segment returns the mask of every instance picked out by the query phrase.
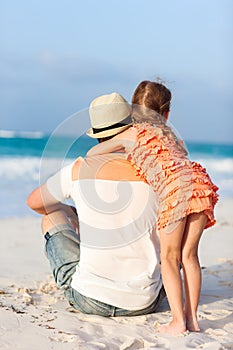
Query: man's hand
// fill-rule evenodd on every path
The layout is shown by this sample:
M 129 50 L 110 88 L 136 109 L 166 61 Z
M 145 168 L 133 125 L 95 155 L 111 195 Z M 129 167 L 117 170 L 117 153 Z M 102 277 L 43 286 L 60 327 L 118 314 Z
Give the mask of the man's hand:
M 69 208 L 70 214 L 67 215 L 70 222 L 73 228 L 79 236 L 79 221 L 77 212 L 75 207 L 71 206 L 69 206 Z

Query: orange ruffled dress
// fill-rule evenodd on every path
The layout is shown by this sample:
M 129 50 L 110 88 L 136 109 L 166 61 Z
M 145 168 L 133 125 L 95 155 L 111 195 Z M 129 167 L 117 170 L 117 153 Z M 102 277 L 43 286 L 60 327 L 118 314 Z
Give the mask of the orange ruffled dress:
M 133 124 L 137 132 L 137 140 L 136 145 L 128 154 L 128 158 L 139 174 L 147 183 L 153 187 L 158 197 L 158 229 L 164 228 L 171 224 L 179 221 L 183 218 L 192 213 L 198 213 L 204 211 L 208 218 L 205 229 L 215 224 L 214 213 L 214 207 L 218 199 L 217 191 L 218 187 L 214 185 L 206 171 L 201 165 L 195 162 L 191 162 L 187 157 L 187 153 L 177 138 L 169 137 L 160 127 L 156 127 L 148 123 Z

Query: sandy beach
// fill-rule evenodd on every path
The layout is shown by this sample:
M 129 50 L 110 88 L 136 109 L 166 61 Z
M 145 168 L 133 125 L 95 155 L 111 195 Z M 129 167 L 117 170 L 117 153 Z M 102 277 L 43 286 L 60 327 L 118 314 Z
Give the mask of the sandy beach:
M 9 218 L 0 220 L 1 237 L 0 254 L 0 350 L 44 350 L 80 349 L 84 350 L 95 349 L 123 350 L 156 349 L 164 350 L 169 349 L 206 349 L 214 350 L 233 349 L 233 217 L 232 213 L 233 199 L 224 198 L 218 204 L 216 210 L 217 223 L 214 228 L 206 230 L 202 238 L 200 246 L 200 256 L 203 278 L 203 283 L 198 314 L 201 329 L 200 333 L 190 333 L 185 336 L 174 337 L 156 333 L 156 324 L 169 322 L 170 316 L 170 310 L 165 299 L 157 313 L 145 316 L 134 317 L 106 318 L 74 312 L 63 297 L 63 292 L 57 288 L 53 281 L 49 265 L 44 253 L 44 241 L 40 231 L 40 217 Z

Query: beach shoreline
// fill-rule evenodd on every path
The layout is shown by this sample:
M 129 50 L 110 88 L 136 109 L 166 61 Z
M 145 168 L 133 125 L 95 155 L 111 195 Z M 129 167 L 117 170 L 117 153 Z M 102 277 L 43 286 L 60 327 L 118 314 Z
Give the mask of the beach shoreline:
M 207 229 L 201 240 L 199 252 L 202 269 L 203 283 L 198 314 L 201 329 L 201 333 L 191 333 L 184 337 L 173 337 L 157 333 L 155 324 L 168 322 L 170 318 L 170 312 L 165 299 L 158 312 L 151 315 L 135 317 L 105 318 L 93 315 L 84 315 L 73 311 L 64 297 L 62 291 L 57 288 L 52 278 L 49 264 L 44 252 L 44 240 L 40 230 L 40 217 L 31 216 L 18 218 L 18 217 L 0 219 L 1 238 L 0 255 L 1 270 L 0 275 L 0 348 L 4 350 L 11 349 L 19 350 L 64 349 L 110 349 L 130 350 L 143 349 L 178 349 L 203 348 L 213 350 L 233 349 L 233 343 L 233 255 L 232 251 L 233 241 L 233 219 L 232 214 L 233 198 L 222 198 L 216 206 L 217 223 L 213 228 Z

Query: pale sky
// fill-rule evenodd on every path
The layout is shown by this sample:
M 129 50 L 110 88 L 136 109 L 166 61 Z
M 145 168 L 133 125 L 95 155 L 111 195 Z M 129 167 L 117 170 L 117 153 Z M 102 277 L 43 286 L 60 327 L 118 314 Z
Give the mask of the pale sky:
M 233 31 L 233 0 L 84 0 L 48 0 L 0 0 L 0 129 L 51 132 L 64 120 L 74 113 L 87 108 L 92 100 L 99 95 L 116 91 L 130 101 L 134 90 L 140 81 L 160 77 L 165 80 L 173 95 L 170 120 L 184 139 L 190 141 L 233 142 L 233 49 L 232 45 Z

